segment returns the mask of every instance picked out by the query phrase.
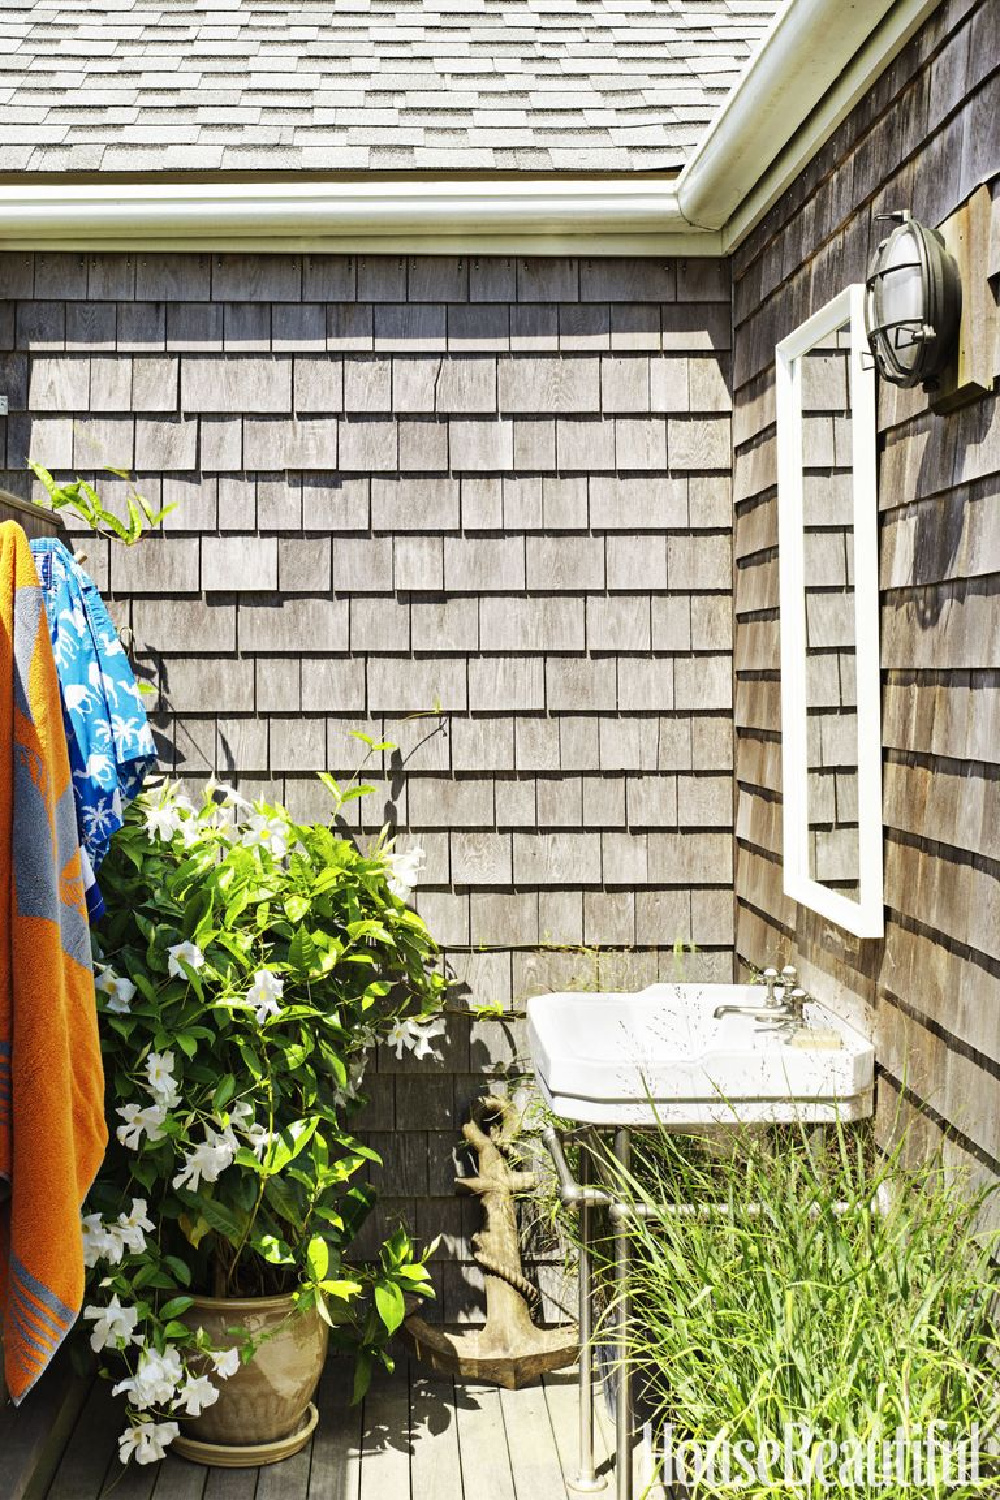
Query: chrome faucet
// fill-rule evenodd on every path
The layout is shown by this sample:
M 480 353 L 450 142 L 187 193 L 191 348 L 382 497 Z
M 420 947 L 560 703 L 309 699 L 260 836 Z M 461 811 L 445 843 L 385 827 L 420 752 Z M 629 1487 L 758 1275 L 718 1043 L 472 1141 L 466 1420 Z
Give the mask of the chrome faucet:
M 767 968 L 762 975 L 766 988 L 765 1000 L 761 1005 L 726 1004 L 715 1007 L 714 1016 L 717 1020 L 729 1014 L 737 1014 L 759 1020 L 801 1024 L 803 1020 L 803 1008 L 809 997 L 806 991 L 798 986 L 797 970 L 788 964 L 779 975 L 775 968 Z M 776 992 L 780 988 L 780 999 Z

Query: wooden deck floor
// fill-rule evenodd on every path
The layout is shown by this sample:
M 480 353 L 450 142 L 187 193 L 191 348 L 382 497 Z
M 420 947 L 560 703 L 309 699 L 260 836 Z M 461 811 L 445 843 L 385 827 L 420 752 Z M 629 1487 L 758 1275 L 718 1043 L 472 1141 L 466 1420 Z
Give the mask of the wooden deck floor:
M 122 1417 L 105 1384 L 92 1388 L 69 1437 L 50 1484 L 30 1496 L 35 1500 L 182 1500 L 564 1500 L 567 1479 L 577 1467 L 577 1418 L 575 1372 L 567 1371 L 546 1378 L 543 1384 L 516 1392 L 438 1378 L 400 1358 L 395 1375 L 378 1380 L 361 1408 L 350 1409 L 346 1403 L 347 1367 L 338 1361 L 330 1363 L 317 1396 L 322 1419 L 311 1445 L 298 1456 L 261 1470 L 206 1469 L 172 1456 L 158 1466 L 120 1468 L 115 1455 Z M 597 1450 L 599 1470 L 609 1478 L 608 1497 L 614 1494 L 613 1461 L 609 1456 L 611 1428 L 598 1401 Z M 637 1467 L 636 1496 L 643 1495 L 639 1461 Z

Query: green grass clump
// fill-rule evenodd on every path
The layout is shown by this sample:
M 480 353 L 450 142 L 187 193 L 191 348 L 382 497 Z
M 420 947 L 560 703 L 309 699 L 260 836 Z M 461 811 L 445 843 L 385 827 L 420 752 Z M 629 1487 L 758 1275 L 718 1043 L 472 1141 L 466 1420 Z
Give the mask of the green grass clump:
M 1000 1433 L 996 1324 L 996 1236 L 984 1231 L 988 1192 L 973 1193 L 934 1161 L 908 1168 L 903 1143 L 887 1158 L 875 1154 L 869 1134 L 831 1128 L 826 1137 L 739 1138 L 732 1150 L 710 1151 L 666 1133 L 636 1138 L 630 1172 L 608 1164 L 626 1198 L 635 1193 L 666 1206 L 649 1219 L 631 1219 L 631 1364 L 639 1389 L 655 1411 L 654 1434 L 670 1423 L 674 1443 L 689 1438 L 705 1445 L 725 1435 L 731 1446 L 781 1439 L 790 1424 L 806 1424 L 817 1440 L 858 1446 L 894 1441 L 898 1430 L 917 1444 L 936 1418 L 938 1438 L 966 1436 L 978 1423 L 984 1452 L 980 1481 L 960 1483 L 953 1463 L 950 1476 L 907 1473 L 904 1484 L 881 1472 L 839 1475 L 840 1462 L 803 1488 L 736 1470 L 739 1484 L 705 1474 L 690 1492 L 700 1500 L 739 1493 L 753 1500 L 790 1495 L 849 1500 L 920 1500 L 933 1496 L 1000 1495 L 1000 1477 L 987 1478 L 989 1441 Z M 713 1204 L 727 1211 L 693 1218 L 670 1211 L 677 1204 Z

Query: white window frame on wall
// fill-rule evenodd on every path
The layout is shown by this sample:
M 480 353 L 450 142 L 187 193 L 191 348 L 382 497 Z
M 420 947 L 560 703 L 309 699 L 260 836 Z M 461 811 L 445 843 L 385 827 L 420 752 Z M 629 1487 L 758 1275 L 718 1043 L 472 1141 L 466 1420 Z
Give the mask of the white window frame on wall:
M 790 897 L 861 938 L 878 938 L 884 935 L 882 772 L 875 375 L 865 333 L 863 284 L 851 284 L 776 346 L 776 390 L 784 857 L 784 891 Z M 855 654 L 857 687 L 859 900 L 855 901 L 811 878 L 809 854 L 806 666 L 807 639 L 804 556 L 802 358 L 815 344 L 848 323 L 850 328 Z

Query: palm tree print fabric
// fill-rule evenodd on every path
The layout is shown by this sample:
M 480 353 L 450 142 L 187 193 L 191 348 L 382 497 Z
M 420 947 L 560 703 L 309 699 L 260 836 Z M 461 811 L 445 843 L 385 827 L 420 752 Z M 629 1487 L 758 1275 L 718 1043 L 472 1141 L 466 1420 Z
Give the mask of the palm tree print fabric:
M 58 676 L 84 870 L 88 912 L 95 921 L 105 909 L 96 878 L 112 836 L 122 824 L 125 809 L 156 762 L 156 751 L 139 690 L 127 656 L 96 585 L 57 538 L 39 538 L 30 543 L 40 578 Z

